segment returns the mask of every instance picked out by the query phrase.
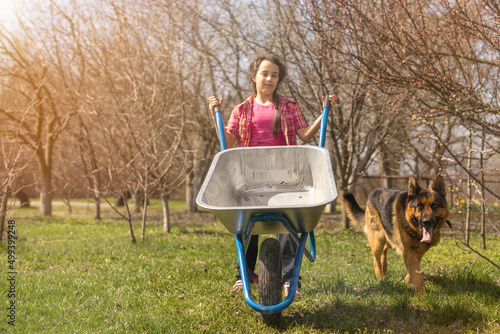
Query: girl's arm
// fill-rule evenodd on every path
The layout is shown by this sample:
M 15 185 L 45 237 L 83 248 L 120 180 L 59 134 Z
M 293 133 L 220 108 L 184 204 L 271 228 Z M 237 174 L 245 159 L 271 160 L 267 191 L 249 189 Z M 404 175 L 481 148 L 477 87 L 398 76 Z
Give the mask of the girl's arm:
M 299 138 L 305 143 L 309 142 L 319 130 L 321 125 L 321 122 L 322 116 L 321 114 L 314 122 L 314 123 L 306 127 L 297 130 L 296 132 Z
M 209 98 L 209 108 L 211 112 L 215 128 L 218 136 L 221 136 L 218 132 L 215 116 L 215 106 L 219 104 L 221 107 L 223 102 L 223 101 L 222 97 L 220 101 L 218 100 L 213 96 Z M 226 131 L 224 131 L 225 139 L 227 148 L 231 148 L 234 144 L 236 140 L 236 135 L 230 133 Z
M 302 141 L 306 143 L 310 141 L 319 130 L 321 126 L 321 122 L 322 116 L 321 114 L 314 122 L 314 123 L 306 127 L 299 129 L 296 131 L 298 136 Z M 329 99 L 331 103 L 332 107 L 337 101 L 337 99 L 336 95 L 329 95 Z M 322 99 L 323 99 L 324 102 L 324 96 Z
M 225 135 L 226 143 L 227 148 L 231 148 L 234 144 L 236 140 L 236 135 L 230 133 L 226 131 L 224 131 Z

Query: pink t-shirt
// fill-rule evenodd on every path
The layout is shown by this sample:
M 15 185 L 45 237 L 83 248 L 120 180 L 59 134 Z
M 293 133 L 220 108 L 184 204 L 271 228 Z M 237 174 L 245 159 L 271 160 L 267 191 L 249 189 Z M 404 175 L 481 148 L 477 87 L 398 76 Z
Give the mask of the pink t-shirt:
M 247 147 L 250 145 L 251 135 L 251 129 L 253 125 L 252 114 L 253 107 L 256 94 L 253 94 L 242 103 L 234 107 L 229 122 L 225 129 L 228 133 L 235 134 L 238 142 L 238 147 Z M 295 101 L 294 101 L 279 95 L 280 103 L 279 107 L 281 115 L 281 132 L 282 130 L 287 145 L 296 145 L 296 131 L 307 126 L 306 122 L 302 114 L 298 105 Z
M 250 141 L 249 146 L 282 146 L 287 145 L 282 131 L 279 129 L 275 139 L 273 136 L 273 121 L 275 112 L 275 108 L 274 104 L 263 105 L 259 104 L 254 100 L 252 111 L 252 121 Z

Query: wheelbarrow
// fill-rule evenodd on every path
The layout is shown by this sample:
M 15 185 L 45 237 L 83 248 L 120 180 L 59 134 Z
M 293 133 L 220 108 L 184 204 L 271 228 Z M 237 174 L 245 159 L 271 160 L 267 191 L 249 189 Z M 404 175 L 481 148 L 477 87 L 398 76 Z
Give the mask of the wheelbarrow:
M 237 148 L 226 150 L 223 124 L 220 109 L 216 108 L 215 116 L 222 151 L 216 154 L 196 200 L 198 206 L 210 210 L 235 238 L 238 263 L 242 281 L 244 298 L 251 308 L 261 313 L 263 322 L 268 323 L 279 321 L 282 311 L 290 305 L 295 297 L 303 255 L 307 257 L 309 261 L 314 262 L 316 255 L 314 231 L 326 206 L 338 197 L 328 150 L 324 148 L 329 107 L 329 101 L 326 97 L 320 131 L 319 146 L 308 145 Z M 249 278 L 254 272 L 247 272 L 245 257 L 245 251 L 252 235 L 288 233 L 298 245 L 289 293 L 285 300 L 281 302 L 281 254 L 278 241 L 273 238 L 265 239 L 260 248 L 259 277 L 258 275 L 260 303 L 255 302 L 251 296 Z M 306 242 L 309 236 L 310 242 L 310 252 L 306 248 Z

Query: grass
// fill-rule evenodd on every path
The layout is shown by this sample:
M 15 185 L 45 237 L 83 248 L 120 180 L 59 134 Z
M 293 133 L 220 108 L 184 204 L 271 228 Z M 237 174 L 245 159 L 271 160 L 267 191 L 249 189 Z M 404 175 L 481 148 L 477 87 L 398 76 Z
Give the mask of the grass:
M 0 312 L 0 328 L 2 332 L 23 333 L 474 333 L 499 333 L 500 271 L 482 259 L 462 270 L 457 271 L 476 257 L 461 250 L 454 243 L 462 237 L 456 233 L 447 233 L 440 244 L 428 252 L 422 262 L 423 272 L 436 275 L 456 271 L 451 274 L 426 278 L 426 296 L 417 296 L 411 286 L 402 281 L 405 271 L 401 257 L 390 250 L 388 275 L 382 280 L 375 279 L 369 249 L 364 235 L 350 231 L 342 232 L 336 220 L 339 215 L 326 215 L 316 230 L 318 258 L 314 264 L 304 259 L 301 272 L 303 279 L 302 295 L 283 311 L 283 320 L 280 328 L 268 327 L 260 322 L 258 313 L 248 307 L 241 293 L 229 293 L 236 270 L 236 253 L 234 239 L 210 213 L 188 214 L 183 213 L 183 202 L 172 202 L 173 232 L 164 236 L 159 218 L 149 223 L 146 241 L 130 242 L 126 222 L 112 218 L 111 212 L 102 215 L 107 218 L 97 222 L 91 219 L 91 209 L 70 214 L 59 212 L 50 218 L 39 218 L 36 208 L 20 209 L 15 212 L 16 245 L 16 327 L 7 324 L 8 291 L 10 286 L 7 280 L 7 242 L 1 243 Z M 495 262 L 500 264 L 500 238 L 490 236 L 487 241 L 489 249 L 484 253 Z M 160 212 L 159 203 L 152 203 L 150 211 L 153 219 Z M 479 244 L 479 235 L 473 235 L 472 240 Z M 253 287 L 254 298 L 258 298 L 257 288 Z M 141 228 L 137 221 L 136 236 Z

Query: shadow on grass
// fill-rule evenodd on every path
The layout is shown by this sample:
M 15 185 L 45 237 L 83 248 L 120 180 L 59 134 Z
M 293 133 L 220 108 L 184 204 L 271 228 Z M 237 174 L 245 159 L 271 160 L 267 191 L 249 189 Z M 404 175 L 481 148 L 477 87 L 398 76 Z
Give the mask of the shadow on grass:
M 341 279 L 334 282 L 329 286 L 324 286 L 322 292 L 332 297 L 327 302 L 321 301 L 314 303 L 309 302 L 298 310 L 291 314 L 284 314 L 281 325 L 275 328 L 283 331 L 299 326 L 308 327 L 313 329 L 337 332 L 356 332 L 360 329 L 362 333 L 382 332 L 389 329 L 394 333 L 463 333 L 464 327 L 472 327 L 480 330 L 485 327 L 483 320 L 489 318 L 478 308 L 474 308 L 468 303 L 462 301 L 468 297 L 462 298 L 458 296 L 447 298 L 444 294 L 451 295 L 450 290 L 457 295 L 466 296 L 470 293 L 476 292 L 487 298 L 497 299 L 500 294 L 500 287 L 484 281 L 468 281 L 458 284 L 451 279 L 439 277 L 432 279 L 433 283 L 439 285 L 442 292 L 433 297 L 430 293 L 422 297 L 417 297 L 412 286 L 402 282 L 383 279 L 374 284 L 362 289 L 352 288 Z M 462 290 L 454 286 L 463 286 Z M 471 292 L 471 285 L 476 285 Z
M 443 276 L 439 276 L 427 277 L 426 280 L 433 283 L 449 295 L 454 295 L 469 294 L 480 295 L 485 298 L 493 298 L 497 300 L 500 298 L 500 286 L 494 284 L 475 277 L 473 273 L 469 272 L 461 272 L 460 274 L 453 277 Z
M 403 297 L 393 305 L 365 305 L 360 302 L 346 302 L 337 298 L 331 302 L 309 310 L 302 310 L 293 314 L 284 316 L 280 329 L 285 330 L 302 325 L 319 330 L 346 332 L 352 333 L 358 330 L 365 330 L 369 333 L 390 329 L 394 333 L 420 333 L 439 332 L 454 332 L 452 328 L 457 322 L 463 324 L 480 324 L 483 317 L 482 313 L 472 310 L 465 305 L 448 305 L 444 307 L 433 307 L 429 309 L 418 309 L 410 306 L 407 299 Z

